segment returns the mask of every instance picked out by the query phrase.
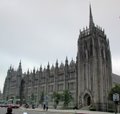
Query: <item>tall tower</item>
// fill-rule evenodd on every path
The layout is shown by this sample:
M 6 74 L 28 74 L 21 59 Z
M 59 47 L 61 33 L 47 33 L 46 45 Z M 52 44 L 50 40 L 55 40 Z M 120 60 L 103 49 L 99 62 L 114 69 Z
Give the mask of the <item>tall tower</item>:
M 91 7 L 90 5 L 89 28 L 87 28 L 82 31 L 80 31 L 80 33 L 78 41 L 77 65 L 78 73 L 78 106 L 81 107 L 92 105 L 98 110 L 107 110 L 108 104 L 108 93 L 111 88 L 112 84 L 112 75 L 111 58 L 111 54 L 110 50 L 109 41 L 106 37 L 104 30 L 94 24 Z

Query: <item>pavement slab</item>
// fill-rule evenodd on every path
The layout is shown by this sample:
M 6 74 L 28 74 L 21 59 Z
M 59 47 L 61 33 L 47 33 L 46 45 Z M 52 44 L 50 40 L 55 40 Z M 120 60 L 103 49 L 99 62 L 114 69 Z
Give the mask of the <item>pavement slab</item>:
M 52 109 L 48 109 L 47 113 L 48 112 L 60 112 L 66 114 L 113 114 L 115 113 L 105 112 L 94 111 L 80 110 L 64 110 Z M 47 112 L 45 111 L 44 110 L 40 108 L 36 108 L 34 109 L 28 108 L 26 109 L 21 107 L 22 110 L 31 110 L 43 112 Z M 120 113 L 116 113 L 119 114 L 120 114 Z

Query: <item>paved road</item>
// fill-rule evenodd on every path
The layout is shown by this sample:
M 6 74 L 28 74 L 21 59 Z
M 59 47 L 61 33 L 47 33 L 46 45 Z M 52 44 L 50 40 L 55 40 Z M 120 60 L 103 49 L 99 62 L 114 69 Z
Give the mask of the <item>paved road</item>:
M 76 110 L 58 110 L 50 109 L 47 111 L 43 111 L 43 110 L 39 108 L 37 109 L 38 108 L 34 109 L 30 109 L 21 108 L 17 109 L 13 109 L 13 114 L 23 114 L 23 112 L 27 112 L 29 114 L 75 114 L 75 112 L 78 114 L 113 114 L 115 113 L 101 112 L 92 111 L 94 112 L 91 111 L 79 110 L 74 111 Z M 0 114 L 6 114 L 6 112 L 7 108 L 0 108 Z
M 23 114 L 23 112 L 27 112 L 29 114 L 74 114 L 72 113 L 68 113 L 64 112 L 60 113 L 62 112 L 56 112 L 42 111 L 36 110 L 32 110 L 26 109 L 28 110 L 24 109 L 13 109 L 13 114 Z M 6 114 L 7 108 L 0 108 L 0 114 Z

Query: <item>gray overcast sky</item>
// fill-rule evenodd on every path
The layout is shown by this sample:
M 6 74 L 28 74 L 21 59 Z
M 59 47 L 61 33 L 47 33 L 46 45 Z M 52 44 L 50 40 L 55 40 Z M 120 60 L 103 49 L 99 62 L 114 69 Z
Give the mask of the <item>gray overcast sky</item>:
M 89 0 L 0 0 L 0 80 L 0 89 L 2 90 L 5 78 L 7 74 L 8 69 L 11 64 L 16 70 L 21 59 L 22 63 L 23 71 L 26 72 L 29 67 L 32 71 L 33 67 L 39 68 L 40 65 L 47 66 L 49 60 L 50 65 L 55 64 L 56 59 L 58 59 L 59 63 L 64 62 L 67 55 L 70 62 L 72 58 L 75 60 L 77 53 L 77 42 L 79 34 L 79 30 L 89 25 Z M 92 7 L 93 18 L 95 23 L 96 24 L 104 28 L 106 34 L 110 41 L 110 45 L 112 57 L 112 61 L 113 73 L 120 75 L 120 35 L 120 0 L 90 0 Z

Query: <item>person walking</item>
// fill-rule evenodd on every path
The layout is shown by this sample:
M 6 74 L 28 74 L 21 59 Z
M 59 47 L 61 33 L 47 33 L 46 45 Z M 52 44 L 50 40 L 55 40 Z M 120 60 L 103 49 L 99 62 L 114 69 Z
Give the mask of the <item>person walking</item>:
M 48 111 L 48 105 L 46 105 L 46 111 Z
M 45 110 L 46 106 L 44 101 L 43 104 L 43 110 Z

